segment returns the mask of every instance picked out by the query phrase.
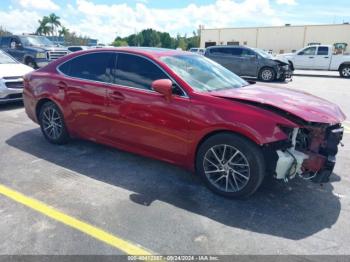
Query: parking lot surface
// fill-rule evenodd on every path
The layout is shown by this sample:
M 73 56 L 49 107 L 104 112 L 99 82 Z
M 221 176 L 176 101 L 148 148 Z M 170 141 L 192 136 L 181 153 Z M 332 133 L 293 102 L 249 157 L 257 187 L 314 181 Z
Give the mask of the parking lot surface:
M 92 234 L 95 229 L 100 230 L 143 250 L 158 254 L 349 254 L 350 238 L 350 180 L 349 176 L 350 160 L 350 122 L 345 123 L 347 127 L 343 142 L 345 146 L 340 148 L 337 165 L 329 183 L 322 186 L 298 179 L 288 183 L 272 183 L 264 185 L 257 193 L 247 200 L 230 200 L 215 195 L 205 188 L 196 176 L 186 171 L 168 164 L 86 141 L 74 140 L 63 146 L 51 145 L 45 141 L 38 127 L 27 118 L 21 104 L 0 106 L 0 186 L 23 194 L 24 199 L 33 199 L 60 212 L 59 217 L 50 217 L 47 213 L 39 211 L 14 199 L 0 191 L 0 254 L 126 254 L 118 243 L 114 246 Z M 305 91 L 325 98 L 340 105 L 346 115 L 350 116 L 350 84 L 349 79 L 295 76 L 292 82 L 268 84 Z M 65 215 L 78 220 L 77 228 L 57 218 Z M 93 226 L 92 231 L 83 232 L 80 222 Z

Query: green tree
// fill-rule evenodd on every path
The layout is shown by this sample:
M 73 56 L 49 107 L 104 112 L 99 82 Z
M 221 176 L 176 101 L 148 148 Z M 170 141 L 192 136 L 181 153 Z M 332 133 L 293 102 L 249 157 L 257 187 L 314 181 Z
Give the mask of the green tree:
M 46 16 L 45 16 L 41 19 L 43 20 L 38 20 L 39 26 L 36 31 L 36 34 L 43 35 L 49 35 L 51 30 L 51 27 L 49 25 L 49 18 Z
M 118 47 L 124 46 L 128 46 L 128 42 L 126 40 L 120 39 L 116 39 L 112 44 L 113 46 Z
M 160 33 L 160 38 L 161 46 L 165 48 L 172 48 L 172 39 L 169 33 Z
M 143 36 L 143 46 L 152 47 L 159 47 L 161 43 L 160 41 L 160 37 L 157 31 L 156 31 L 152 29 L 145 29 L 147 30 L 143 30 L 141 33 Z
M 55 34 L 56 29 L 61 26 L 61 24 L 59 20 L 60 20 L 60 17 L 55 14 L 56 13 L 51 13 L 48 17 L 48 24 L 50 24 L 51 28 L 51 33 L 53 37 Z
M 64 26 L 61 26 L 61 29 L 58 31 L 59 35 L 59 36 L 63 36 L 66 37 L 69 33 L 69 29 Z

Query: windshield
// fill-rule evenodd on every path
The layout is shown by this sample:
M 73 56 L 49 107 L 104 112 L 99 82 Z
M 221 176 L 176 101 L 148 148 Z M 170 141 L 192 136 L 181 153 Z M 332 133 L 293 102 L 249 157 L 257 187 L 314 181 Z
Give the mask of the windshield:
M 269 59 L 273 58 L 273 56 L 264 50 L 255 48 L 253 48 L 254 51 L 264 58 L 268 58 Z
M 163 62 L 175 72 L 195 90 L 200 92 L 215 91 L 223 89 L 227 89 L 238 88 L 249 84 L 244 80 L 230 71 L 213 61 L 209 59 L 199 55 L 179 55 L 175 56 L 164 56 L 159 59 Z
M 24 36 L 20 37 L 21 41 L 24 46 L 52 46 L 53 44 L 50 40 L 43 36 Z
M 0 52 L 0 64 L 16 64 L 17 62 L 17 61 L 13 59 L 13 58 L 6 54 L 1 51 Z

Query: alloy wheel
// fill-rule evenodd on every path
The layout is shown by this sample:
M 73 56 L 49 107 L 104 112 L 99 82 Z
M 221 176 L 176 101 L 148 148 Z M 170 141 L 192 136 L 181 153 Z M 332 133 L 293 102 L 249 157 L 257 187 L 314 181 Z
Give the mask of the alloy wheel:
M 350 67 L 344 67 L 342 70 L 342 72 L 343 76 L 348 77 L 350 77 Z
M 268 81 L 272 80 L 273 76 L 273 74 L 271 70 L 267 69 L 266 69 L 262 71 L 261 76 L 264 81 Z
M 54 140 L 58 139 L 61 135 L 63 131 L 63 123 L 60 115 L 58 111 L 53 107 L 52 106 L 45 108 L 45 109 L 42 114 L 42 120 L 41 118 L 43 129 L 43 130 L 48 137 L 53 140 Z
M 205 174 L 211 184 L 221 191 L 226 192 L 236 192 L 240 191 L 247 185 L 250 178 L 250 168 L 249 163 L 247 159 L 243 153 L 234 147 L 226 144 L 222 144 L 220 145 L 216 145 L 210 148 L 206 153 L 203 162 L 203 166 Z

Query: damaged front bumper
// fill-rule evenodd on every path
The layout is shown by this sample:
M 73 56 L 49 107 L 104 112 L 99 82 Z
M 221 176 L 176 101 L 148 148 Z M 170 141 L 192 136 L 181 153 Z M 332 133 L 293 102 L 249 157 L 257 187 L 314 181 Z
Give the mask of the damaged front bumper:
M 281 179 L 287 182 L 297 176 L 307 180 L 310 180 L 316 183 L 325 183 L 329 181 L 329 178 L 333 171 L 336 160 L 336 155 L 338 151 L 338 147 L 343 137 L 343 129 L 340 124 L 329 126 L 320 124 L 318 125 L 312 125 L 286 130 L 290 138 L 282 143 L 266 146 L 267 151 L 266 155 L 270 171 L 273 173 L 276 179 Z

